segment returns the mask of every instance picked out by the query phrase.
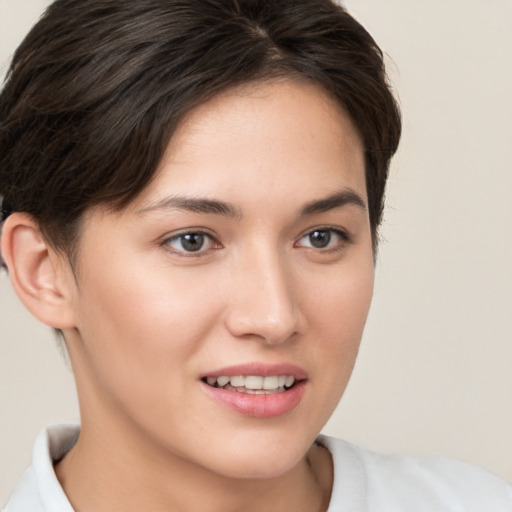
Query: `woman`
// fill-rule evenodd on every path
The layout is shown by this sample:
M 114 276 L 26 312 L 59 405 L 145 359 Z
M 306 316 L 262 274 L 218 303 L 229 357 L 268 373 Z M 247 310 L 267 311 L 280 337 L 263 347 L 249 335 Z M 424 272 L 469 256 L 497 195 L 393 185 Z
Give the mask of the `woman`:
M 33 462 L 5 510 L 228 510 L 303 511 L 498 510 L 512 506 L 511 487 L 483 471 L 449 460 L 377 456 L 340 441 L 318 435 L 344 392 L 353 367 L 371 299 L 375 250 L 389 160 L 397 148 L 400 131 L 399 111 L 386 83 L 381 53 L 369 34 L 341 8 L 328 1 L 178 1 L 57 0 L 17 50 L 0 102 L 0 189 L 3 215 L 2 252 L 13 286 L 23 303 L 38 319 L 62 333 L 74 371 L 80 404 L 81 426 L 46 429 L 37 440 Z

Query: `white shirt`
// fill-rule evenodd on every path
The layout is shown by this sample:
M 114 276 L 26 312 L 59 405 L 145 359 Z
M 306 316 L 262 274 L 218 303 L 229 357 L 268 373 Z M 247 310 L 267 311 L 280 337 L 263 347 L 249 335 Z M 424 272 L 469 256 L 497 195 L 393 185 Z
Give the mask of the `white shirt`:
M 395 455 L 383 455 L 364 450 L 344 441 L 326 436 L 319 436 L 318 441 L 332 453 L 334 468 L 334 484 L 328 512 L 512 512 L 512 487 L 501 479 L 485 471 L 467 464 L 439 457 L 425 457 L 421 458 Z M 3 512 L 74 512 L 56 477 L 53 467 L 54 461 L 59 460 L 76 442 L 80 428 L 75 425 L 58 425 L 44 429 L 39 435 L 34 446 L 32 466 L 26 471 L 8 502 Z

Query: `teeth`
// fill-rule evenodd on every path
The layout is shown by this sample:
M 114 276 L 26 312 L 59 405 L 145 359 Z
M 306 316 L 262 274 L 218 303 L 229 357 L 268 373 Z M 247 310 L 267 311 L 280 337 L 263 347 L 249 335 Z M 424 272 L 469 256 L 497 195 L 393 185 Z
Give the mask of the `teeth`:
M 214 380 L 216 380 L 219 387 L 223 387 L 224 386 L 229 382 L 230 382 L 230 378 L 226 376 L 221 376 L 216 379 L 214 377 Z
M 233 387 L 244 387 L 245 385 L 245 378 L 242 376 L 234 376 L 230 378 L 229 377 L 230 383 Z
M 270 377 L 266 377 L 263 379 L 262 388 L 266 390 L 275 389 L 279 387 L 279 377 L 275 376 L 268 376 Z
M 286 387 L 290 387 L 294 384 L 295 380 L 295 378 L 291 376 L 287 376 L 286 378 L 285 385 Z
M 266 377 L 253 375 L 247 376 L 237 375 L 239 376 L 231 376 L 207 377 L 206 382 L 210 385 L 216 387 L 220 387 L 228 389 L 236 388 L 240 391 L 245 391 L 254 394 L 262 394 L 259 392 L 274 390 L 281 393 L 285 388 L 290 388 L 295 382 L 295 377 L 283 375 L 277 376 L 268 376 Z
M 246 377 L 245 378 L 245 388 L 254 390 L 261 389 L 262 389 L 263 385 L 264 378 L 260 376 L 248 376 Z

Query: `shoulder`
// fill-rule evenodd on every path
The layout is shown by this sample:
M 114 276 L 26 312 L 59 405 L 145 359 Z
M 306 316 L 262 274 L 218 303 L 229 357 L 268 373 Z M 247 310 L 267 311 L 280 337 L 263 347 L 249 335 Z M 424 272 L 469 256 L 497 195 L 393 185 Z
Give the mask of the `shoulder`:
M 36 440 L 33 452 L 32 464 L 20 480 L 2 512 L 72 512 L 71 506 L 57 479 L 53 468 L 54 462 L 63 457 L 75 443 L 79 434 L 79 427 L 75 425 L 56 425 L 42 430 Z
M 458 461 L 441 457 L 416 457 L 380 454 L 365 450 L 345 441 L 322 435 L 319 440 L 332 454 L 334 466 L 334 481 L 332 499 L 333 505 L 338 499 L 341 506 L 347 498 L 353 502 L 354 509 L 366 512 L 430 512 L 434 511 L 465 512 L 512 512 L 512 487 L 502 479 L 480 468 Z M 347 493 L 347 484 L 352 490 Z

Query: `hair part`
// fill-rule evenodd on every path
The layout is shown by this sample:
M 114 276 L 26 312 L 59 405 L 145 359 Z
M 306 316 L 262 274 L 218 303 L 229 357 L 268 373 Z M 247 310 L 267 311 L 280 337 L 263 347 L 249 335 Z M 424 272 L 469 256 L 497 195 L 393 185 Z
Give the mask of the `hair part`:
M 390 159 L 397 149 L 401 130 L 400 112 L 386 79 L 382 52 L 367 31 L 339 5 L 328 0 L 90 0 L 56 0 L 48 9 L 15 52 L 0 99 L 0 192 L 3 212 L 27 212 L 37 221 L 46 240 L 73 260 L 78 242 L 80 221 L 87 208 L 104 203 L 115 211 L 127 206 L 151 181 L 173 133 L 185 113 L 223 91 L 241 84 L 297 76 L 322 87 L 343 106 L 358 130 L 364 146 L 369 215 L 375 250 L 377 243 L 377 229 L 381 221 Z

